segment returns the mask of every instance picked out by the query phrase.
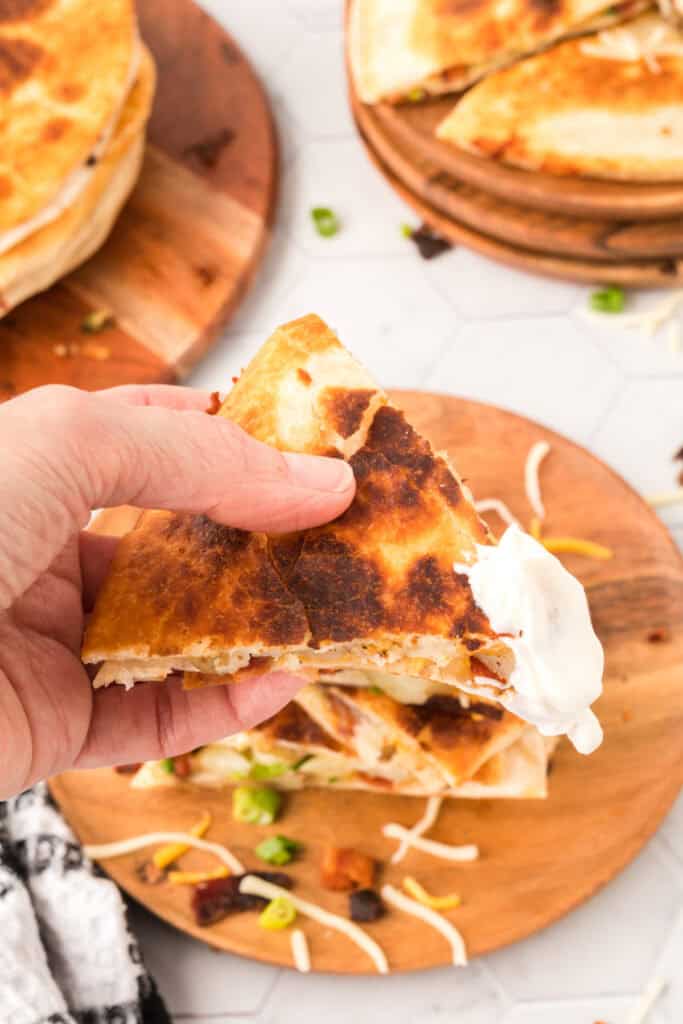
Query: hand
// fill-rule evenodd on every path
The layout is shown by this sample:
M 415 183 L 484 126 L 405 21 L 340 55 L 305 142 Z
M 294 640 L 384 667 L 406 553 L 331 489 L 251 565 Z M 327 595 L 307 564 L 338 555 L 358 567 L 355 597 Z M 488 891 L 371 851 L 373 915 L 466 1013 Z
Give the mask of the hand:
M 231 686 L 183 692 L 180 680 L 138 686 L 129 692 L 116 685 L 94 692 L 79 655 L 84 623 L 114 552 L 116 540 L 83 532 L 93 509 L 124 504 L 202 513 L 233 527 L 278 533 L 317 525 L 342 513 L 354 496 L 352 470 L 340 460 L 285 454 L 258 443 L 229 421 L 203 414 L 209 403 L 209 393 L 174 387 L 124 387 L 92 394 L 69 388 L 52 386 L 38 389 L 0 406 L 0 797 L 14 794 L 35 781 L 65 769 L 135 762 L 178 754 L 235 731 L 248 728 L 278 711 L 303 682 L 283 672 Z

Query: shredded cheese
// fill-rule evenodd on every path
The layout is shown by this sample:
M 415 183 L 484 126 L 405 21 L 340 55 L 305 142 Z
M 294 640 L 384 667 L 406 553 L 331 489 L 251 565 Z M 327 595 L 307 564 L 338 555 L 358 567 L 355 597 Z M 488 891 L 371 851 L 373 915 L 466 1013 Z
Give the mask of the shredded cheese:
M 460 862 L 475 861 L 479 856 L 479 851 L 476 845 L 468 845 L 456 846 L 422 838 L 411 833 L 411 831 L 397 824 L 391 823 L 383 827 L 382 832 L 385 837 L 400 840 L 408 838 L 411 845 L 424 852 L 445 860 Z
M 394 864 L 399 863 L 405 856 L 412 843 L 414 838 L 418 838 L 430 830 L 435 824 L 443 803 L 443 797 L 433 796 L 428 798 L 425 810 L 423 816 L 418 821 L 407 833 L 392 856 L 390 862 Z
M 657 74 L 662 70 L 657 57 L 683 57 L 683 44 L 678 33 L 668 25 L 662 22 L 653 25 L 648 34 L 639 36 L 633 31 L 626 27 L 607 29 L 581 44 L 581 51 L 586 55 L 602 59 L 628 62 L 643 61 L 652 73 Z
M 613 551 L 607 547 L 591 541 L 570 537 L 550 537 L 548 538 L 540 538 L 540 541 L 547 550 L 554 554 L 573 553 L 599 560 L 610 560 L 613 556 Z
M 644 1024 L 653 1006 L 668 984 L 665 978 L 657 976 L 650 980 L 637 1002 L 631 1011 L 627 1020 L 627 1024 Z
M 359 946 L 372 960 L 380 974 L 388 974 L 389 970 L 385 955 L 380 946 L 359 927 L 352 922 L 347 920 L 295 895 L 288 890 L 252 875 L 247 874 L 240 883 L 240 892 L 261 897 L 270 900 L 281 897 L 287 899 L 299 913 L 344 934 Z
M 309 973 L 311 968 L 310 953 L 306 937 L 303 931 L 299 928 L 292 930 L 290 940 L 294 964 L 297 970 L 302 973 Z
M 509 525 L 515 525 L 520 526 L 519 522 L 506 505 L 501 499 L 493 498 L 479 500 L 475 502 L 475 508 L 477 512 L 483 513 L 491 511 L 497 513 L 502 520 Z
M 661 492 L 650 495 L 646 497 L 646 501 L 654 508 L 660 508 L 683 503 L 683 486 L 668 492 Z
M 415 917 L 432 926 L 444 936 L 451 946 L 454 966 L 466 966 L 468 962 L 466 948 L 463 938 L 453 924 L 435 911 L 408 897 L 389 884 L 385 884 L 381 891 L 382 898 L 389 904 Z
M 230 872 L 227 866 L 223 865 L 212 870 L 203 872 L 175 871 L 168 872 L 168 882 L 173 885 L 196 885 L 205 882 L 228 877 Z
M 541 463 L 550 451 L 550 444 L 546 441 L 540 441 L 533 444 L 527 456 L 524 473 L 526 495 L 530 505 L 536 517 L 542 522 L 545 517 L 545 510 L 541 495 L 539 473 Z
M 461 905 L 461 898 L 459 894 L 455 893 L 440 897 L 431 895 L 414 877 L 405 876 L 402 883 L 403 887 L 408 894 L 410 896 L 419 903 L 434 910 L 445 910 L 455 908 Z
M 653 337 L 657 330 L 675 314 L 683 303 L 683 290 L 678 289 L 672 292 L 663 298 L 660 303 L 648 310 L 640 312 L 616 313 L 604 314 L 582 306 L 579 311 L 582 316 L 600 323 L 601 325 L 610 327 L 633 328 L 641 330 L 649 337 Z
M 153 845 L 157 845 L 161 843 L 178 843 L 214 854 L 233 872 L 237 874 L 242 874 L 245 868 L 233 853 L 226 847 L 214 842 L 210 842 L 196 837 L 188 833 L 176 832 L 154 832 L 107 844 L 90 844 L 84 846 L 84 853 L 91 859 L 102 860 L 126 855 Z
M 535 539 L 541 541 L 541 523 L 540 519 L 536 516 L 534 516 L 531 521 L 530 525 L 529 530 L 530 535 Z
M 163 870 L 178 859 L 189 850 L 188 844 L 172 844 L 161 848 L 154 853 L 153 858 L 153 862 L 158 869 Z M 212 819 L 209 813 L 205 812 L 200 821 L 193 826 L 189 831 L 194 836 L 200 838 L 204 836 L 210 826 Z

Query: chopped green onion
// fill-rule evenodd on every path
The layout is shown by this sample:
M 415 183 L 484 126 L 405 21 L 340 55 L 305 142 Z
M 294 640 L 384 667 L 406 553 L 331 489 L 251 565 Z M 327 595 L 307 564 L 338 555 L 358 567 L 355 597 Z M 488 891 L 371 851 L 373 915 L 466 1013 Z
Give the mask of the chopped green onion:
M 330 208 L 320 207 L 316 207 L 311 210 L 311 217 L 318 234 L 324 237 L 332 237 L 340 230 L 340 222 L 336 214 Z
M 304 755 L 291 765 L 291 771 L 297 771 L 305 764 L 312 760 L 315 755 L 310 753 Z
M 258 781 L 265 781 L 269 779 L 278 777 L 286 773 L 290 770 L 290 766 L 283 762 L 261 763 L 254 762 L 249 770 L 249 778 Z
M 94 310 L 85 316 L 81 323 L 81 330 L 85 333 L 98 333 L 113 325 L 114 321 L 113 315 L 107 310 Z
M 424 89 L 419 87 L 415 87 L 407 93 L 407 98 L 409 102 L 419 102 L 424 99 L 426 94 Z
M 605 313 L 619 313 L 624 309 L 626 298 L 625 292 L 618 286 L 611 285 L 594 292 L 590 295 L 590 306 L 595 311 Z
M 161 770 L 169 774 L 174 774 L 175 770 L 174 759 L 169 757 L 163 759 L 159 762 Z
M 328 784 L 334 784 L 338 782 L 340 777 L 336 776 L 330 776 L 327 781 L 328 781 Z
M 278 865 L 284 865 L 290 862 L 301 847 L 300 843 L 287 837 L 280 835 L 275 835 L 265 839 L 254 849 L 257 856 L 268 863 Z
M 403 223 L 401 226 L 401 233 L 403 237 L 408 238 L 412 238 L 414 228 L 408 223 Z
M 369 692 L 374 695 L 382 696 L 385 692 L 379 687 L 374 685 L 369 687 Z
M 248 823 L 262 825 L 268 825 L 274 822 L 280 809 L 281 803 L 281 795 L 273 789 L 262 788 L 238 787 L 233 792 L 232 806 L 233 816 L 235 820 Z
M 296 918 L 296 909 L 290 900 L 285 897 L 275 897 L 266 907 L 259 916 L 259 925 L 263 928 L 269 930 L 281 930 L 292 924 Z

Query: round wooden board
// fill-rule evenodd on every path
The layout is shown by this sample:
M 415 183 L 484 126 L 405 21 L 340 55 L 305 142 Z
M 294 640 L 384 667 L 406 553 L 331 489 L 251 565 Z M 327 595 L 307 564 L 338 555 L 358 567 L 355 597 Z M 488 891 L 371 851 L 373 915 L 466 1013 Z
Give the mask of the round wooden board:
M 604 464 L 575 444 L 530 421 L 486 405 L 442 395 L 400 391 L 394 397 L 417 428 L 453 454 L 460 471 L 480 497 L 499 496 L 524 520 L 530 516 L 523 490 L 523 465 L 531 443 L 547 437 L 553 448 L 541 472 L 550 533 L 586 536 L 614 548 L 615 558 L 605 563 L 569 556 L 566 563 L 587 585 L 595 625 L 606 650 L 605 695 L 596 707 L 605 728 L 605 743 L 592 757 L 581 757 L 563 740 L 554 757 L 548 801 L 448 801 L 432 835 L 439 840 L 480 844 L 481 860 L 456 867 L 411 850 L 402 865 L 384 868 L 383 879 L 398 884 L 409 873 L 435 893 L 460 891 L 464 905 L 448 914 L 463 932 L 471 955 L 483 954 L 536 932 L 591 896 L 632 859 L 659 824 L 679 790 L 683 776 L 683 563 L 664 526 L 642 499 Z M 291 869 L 299 892 L 342 914 L 346 912 L 347 896 L 322 890 L 316 870 L 324 843 L 348 844 L 386 863 L 395 845 L 381 837 L 381 825 L 391 820 L 410 825 L 423 813 L 423 800 L 386 795 L 310 790 L 289 795 L 280 822 L 268 830 L 231 821 L 229 791 L 177 789 L 146 792 L 129 789 L 128 778 L 105 769 L 87 773 L 68 773 L 53 781 L 52 791 L 82 842 L 108 842 L 155 829 L 187 829 L 206 807 L 215 815 L 210 837 L 228 844 L 248 866 L 258 866 L 252 849 L 263 836 L 277 831 L 306 842 L 306 853 Z M 194 926 L 187 889 L 143 884 L 135 870 L 146 857 L 141 853 L 103 862 L 103 867 L 125 890 L 159 916 L 214 947 L 273 963 L 292 965 L 288 934 L 260 930 L 254 914 L 240 914 L 204 930 Z M 366 929 L 384 946 L 393 970 L 421 969 L 449 963 L 447 945 L 437 933 L 413 919 L 394 911 Z M 346 939 L 304 919 L 315 970 L 358 974 L 373 970 L 366 956 Z M 182 862 L 188 866 L 208 863 L 194 851 Z M 663 643 L 647 642 L 652 629 L 665 630 Z
M 555 255 L 609 262 L 628 260 L 666 260 L 683 255 L 683 217 L 647 222 L 609 221 L 523 207 L 477 188 L 440 169 L 433 161 L 409 147 L 383 123 L 374 108 L 352 100 L 356 121 L 367 143 L 402 184 L 441 213 L 475 230 L 510 244 Z
M 249 64 L 229 34 L 190 0 L 166 0 L 162 18 L 156 0 L 137 0 L 141 31 L 157 62 L 158 84 L 142 175 L 108 242 L 90 261 L 48 291 L 29 300 L 0 320 L 0 401 L 40 384 L 61 383 L 92 389 L 127 383 L 173 382 L 183 378 L 208 349 L 248 288 L 262 255 L 274 209 L 277 172 L 277 147 L 273 122 L 264 91 Z M 88 311 L 104 308 L 113 311 L 117 325 L 90 339 L 81 334 L 80 325 Z M 86 341 L 100 350 L 94 357 Z M 56 354 L 73 345 L 67 357 Z
M 668 257 L 655 260 L 636 260 L 612 261 L 580 259 L 546 253 L 517 246 L 479 231 L 442 212 L 424 200 L 398 179 L 382 160 L 358 125 L 365 148 L 371 160 L 401 198 L 413 208 L 422 220 L 437 234 L 456 246 L 461 244 L 503 264 L 539 275 L 590 284 L 603 282 L 616 284 L 631 288 L 679 288 L 683 283 L 683 260 Z
M 434 133 L 437 126 L 458 101 L 456 95 L 425 102 L 399 105 L 379 104 L 374 107 L 379 120 L 397 136 L 409 150 L 434 163 L 438 169 L 460 180 L 510 202 L 554 213 L 606 219 L 649 220 L 673 217 L 683 214 L 683 182 L 642 184 L 553 175 L 519 169 L 468 153 L 437 139 Z

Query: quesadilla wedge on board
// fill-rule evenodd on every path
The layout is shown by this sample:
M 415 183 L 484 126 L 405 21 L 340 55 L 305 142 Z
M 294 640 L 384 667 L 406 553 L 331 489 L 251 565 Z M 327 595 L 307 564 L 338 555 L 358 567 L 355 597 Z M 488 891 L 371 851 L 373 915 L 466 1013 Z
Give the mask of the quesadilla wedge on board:
M 270 537 L 220 526 L 204 517 L 158 512 L 145 514 L 136 529 L 122 540 L 84 637 L 83 661 L 101 663 L 94 686 L 164 678 L 174 671 L 236 679 L 241 671 L 367 669 L 431 680 L 477 694 L 505 706 L 549 735 L 567 732 L 584 752 L 601 742 L 600 728 L 589 706 L 601 692 L 603 652 L 592 629 L 584 588 L 537 542 L 512 527 L 496 546 L 447 457 L 434 452 L 317 316 L 308 316 L 279 328 L 253 360 L 219 410 L 259 440 L 285 450 L 347 458 L 356 475 L 356 496 L 347 511 L 333 522 L 295 535 Z
M 473 87 L 458 103 L 437 129 L 437 137 L 462 149 L 515 166 L 556 174 L 645 182 L 683 179 L 683 32 L 653 13 L 592 37 L 569 41 L 496 73 Z
M 650 7 L 649 0 L 626 0 L 612 5 L 601 0 L 507 0 L 503 3 L 492 0 L 351 0 L 349 20 L 349 51 L 351 71 L 357 95 L 362 102 L 397 101 L 460 91 L 476 80 L 496 69 L 565 38 L 597 30 L 630 18 Z

